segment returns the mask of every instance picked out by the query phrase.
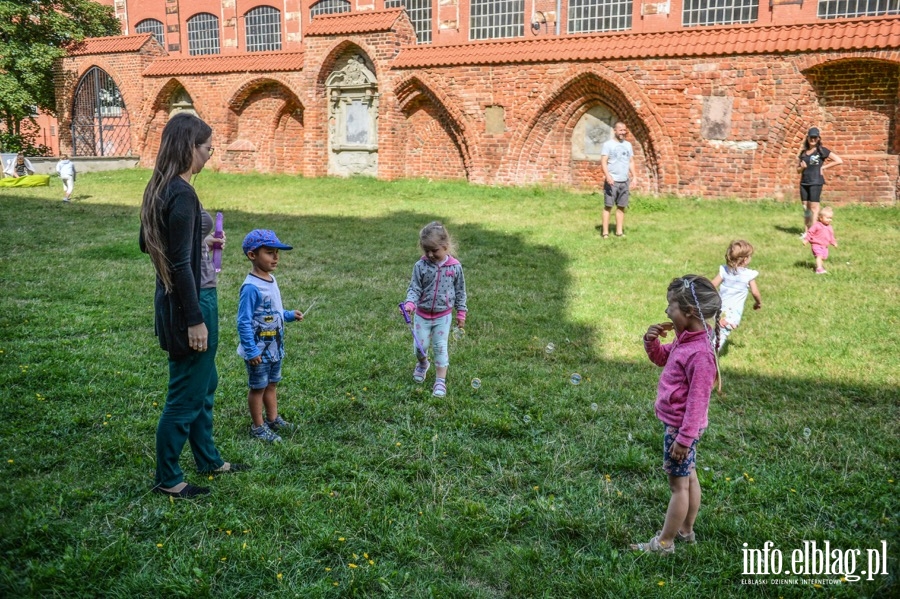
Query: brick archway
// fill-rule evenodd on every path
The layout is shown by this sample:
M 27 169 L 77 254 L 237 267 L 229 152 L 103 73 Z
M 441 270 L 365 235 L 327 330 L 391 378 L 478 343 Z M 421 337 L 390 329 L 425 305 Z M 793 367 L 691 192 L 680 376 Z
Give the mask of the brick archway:
M 223 136 L 222 151 L 218 157 L 220 164 L 227 170 L 237 172 L 299 172 L 303 148 L 304 132 L 304 106 L 294 92 L 282 82 L 270 77 L 258 77 L 245 82 L 236 89 L 228 102 L 227 123 Z
M 827 60 L 807 60 L 798 65 L 808 87 L 808 95 L 796 98 L 786 106 L 778 121 L 777 142 L 771 153 L 775 162 L 775 194 L 793 197 L 798 196 L 798 176 L 795 169 L 796 157 L 800 150 L 808 128 L 815 125 L 822 130 L 823 144 L 843 157 L 844 165 L 830 171 L 823 194 L 824 201 L 858 201 L 871 202 L 900 199 L 900 117 L 895 108 L 900 102 L 900 62 L 875 58 L 853 57 Z
M 473 165 L 475 161 L 470 142 L 467 138 L 469 128 L 465 119 L 455 108 L 455 104 L 447 96 L 418 75 L 406 78 L 397 85 L 394 92 L 398 102 L 398 108 L 404 118 L 403 140 L 396 145 L 404 152 L 404 176 L 436 176 L 440 178 L 462 178 L 471 179 Z
M 646 100 L 635 86 L 611 73 L 601 73 L 596 70 L 583 70 L 573 73 L 559 85 L 544 96 L 533 117 L 523 130 L 518 143 L 513 144 L 506 176 L 513 183 L 551 183 L 586 188 L 597 188 L 601 183 L 599 163 L 591 161 L 572 160 L 572 130 L 584 114 L 599 104 L 608 107 L 617 118 L 627 123 L 635 149 L 636 169 L 641 180 L 640 189 L 655 192 L 674 183 L 677 179 L 673 172 L 665 173 L 661 167 L 660 146 L 668 139 Z M 544 172 L 556 173 L 549 177 Z M 668 162 L 677 164 L 674 158 Z

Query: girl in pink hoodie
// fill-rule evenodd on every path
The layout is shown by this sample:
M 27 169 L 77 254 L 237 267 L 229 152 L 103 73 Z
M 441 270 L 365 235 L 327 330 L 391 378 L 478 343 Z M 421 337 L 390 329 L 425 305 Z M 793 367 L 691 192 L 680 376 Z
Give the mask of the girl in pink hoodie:
M 674 541 L 695 542 L 693 527 L 700 506 L 701 492 L 695 468 L 696 446 L 708 423 L 708 410 L 711 391 L 718 376 L 717 352 L 719 343 L 720 297 L 712 283 L 701 275 L 686 275 L 672 281 L 668 288 L 666 314 L 672 321 L 651 325 L 644 336 L 644 346 L 650 360 L 663 368 L 659 381 L 655 406 L 656 415 L 665 426 L 663 471 L 667 472 L 671 495 L 663 527 L 649 542 L 632 544 L 634 550 L 670 554 L 674 552 Z M 658 339 L 674 329 L 675 341 L 663 346 Z

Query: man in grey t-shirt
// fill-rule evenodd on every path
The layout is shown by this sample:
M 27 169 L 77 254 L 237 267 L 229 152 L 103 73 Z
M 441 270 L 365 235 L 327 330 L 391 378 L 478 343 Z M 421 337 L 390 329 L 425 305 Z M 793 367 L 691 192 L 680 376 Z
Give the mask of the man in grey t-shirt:
M 601 151 L 601 166 L 604 177 L 604 210 L 602 218 L 602 238 L 608 238 L 610 213 L 614 205 L 618 207 L 616 214 L 616 237 L 624 237 L 624 212 L 628 205 L 630 196 L 629 181 L 637 183 L 633 162 L 634 154 L 632 146 L 626 139 L 628 130 L 624 122 L 618 121 L 614 127 L 614 138 L 607 141 L 603 144 Z

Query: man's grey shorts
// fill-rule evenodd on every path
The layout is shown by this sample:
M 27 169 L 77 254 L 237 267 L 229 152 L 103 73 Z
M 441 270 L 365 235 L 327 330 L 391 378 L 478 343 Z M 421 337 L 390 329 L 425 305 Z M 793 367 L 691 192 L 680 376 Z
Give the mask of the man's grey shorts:
M 605 207 L 611 208 L 615 205 L 621 208 L 625 208 L 629 206 L 630 193 L 628 180 L 621 182 L 615 182 L 612 186 L 607 182 L 604 183 L 604 195 Z

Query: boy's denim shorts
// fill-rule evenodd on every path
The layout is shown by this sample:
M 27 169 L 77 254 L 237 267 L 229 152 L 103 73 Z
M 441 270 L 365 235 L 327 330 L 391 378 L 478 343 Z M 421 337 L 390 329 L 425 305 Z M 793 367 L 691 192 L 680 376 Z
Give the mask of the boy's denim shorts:
M 249 379 L 248 385 L 250 389 L 257 390 L 266 388 L 268 384 L 277 383 L 282 379 L 282 360 L 275 362 L 262 362 L 257 365 L 251 365 L 249 361 L 245 361 Z
M 664 456 L 663 469 L 667 474 L 677 477 L 682 477 L 689 476 L 691 472 L 695 470 L 696 466 L 696 449 L 699 439 L 695 439 L 690 446 L 687 457 L 682 461 L 678 461 L 673 458 L 670 453 L 672 447 L 679 433 L 679 428 L 668 425 L 665 425 L 664 446 Z M 702 437 L 703 430 L 699 433 Z

